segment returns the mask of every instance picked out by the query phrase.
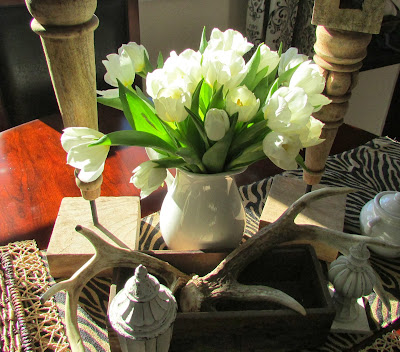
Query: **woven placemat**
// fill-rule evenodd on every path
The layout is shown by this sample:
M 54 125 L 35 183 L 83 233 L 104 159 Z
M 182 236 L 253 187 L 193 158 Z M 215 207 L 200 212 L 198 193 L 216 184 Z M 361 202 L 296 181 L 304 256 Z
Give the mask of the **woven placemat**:
M 3 351 L 71 351 L 63 325 L 53 298 L 42 304 L 39 297 L 47 290 L 53 281 L 37 247 L 36 242 L 32 240 L 12 243 L 0 247 L 1 261 L 0 280 L 1 300 L 0 304 L 1 314 L 1 346 Z

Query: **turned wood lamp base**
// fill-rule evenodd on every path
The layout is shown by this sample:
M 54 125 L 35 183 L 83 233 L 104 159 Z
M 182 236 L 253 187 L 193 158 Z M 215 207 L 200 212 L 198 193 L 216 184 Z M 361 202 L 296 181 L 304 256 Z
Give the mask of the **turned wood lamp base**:
M 51 275 L 56 278 L 65 277 L 69 277 L 75 273 L 85 262 L 91 258 L 94 253 L 94 249 L 88 240 L 75 231 L 75 227 L 79 224 L 92 230 L 109 243 L 124 248 L 128 248 L 133 250 L 138 248 L 141 213 L 140 212 L 140 201 L 139 197 L 100 197 L 96 199 L 97 210 L 100 224 L 96 227 L 93 223 L 89 202 L 81 197 L 67 197 L 62 200 L 60 208 L 50 240 L 47 252 L 47 256 Z M 112 268 L 108 274 L 112 274 Z

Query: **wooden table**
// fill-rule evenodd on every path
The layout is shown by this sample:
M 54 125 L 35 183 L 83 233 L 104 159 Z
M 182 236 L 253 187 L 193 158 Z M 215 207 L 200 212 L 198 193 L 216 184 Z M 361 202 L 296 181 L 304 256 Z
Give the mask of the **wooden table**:
M 73 168 L 66 164 L 66 154 L 61 146 L 60 139 L 62 126 L 60 116 L 52 116 L 47 119 L 33 121 L 5 131 L 0 134 L 0 245 L 20 240 L 35 239 L 40 249 L 46 249 L 62 198 L 80 196 L 73 174 Z M 102 196 L 136 196 L 140 193 L 129 181 L 132 174 L 132 170 L 147 158 L 144 148 L 134 147 L 127 148 L 112 148 L 106 163 L 103 175 Z M 362 144 L 374 138 L 372 134 L 345 125 L 340 129 L 331 153 L 335 154 L 352 148 Z M 281 172 L 282 171 L 266 159 L 250 166 L 247 171 L 236 178 L 238 185 L 247 184 Z M 115 130 L 129 128 L 121 113 L 110 108 L 99 107 L 99 130 L 105 133 Z M 163 188 L 141 201 L 142 216 L 148 215 L 160 209 L 161 204 L 167 189 Z

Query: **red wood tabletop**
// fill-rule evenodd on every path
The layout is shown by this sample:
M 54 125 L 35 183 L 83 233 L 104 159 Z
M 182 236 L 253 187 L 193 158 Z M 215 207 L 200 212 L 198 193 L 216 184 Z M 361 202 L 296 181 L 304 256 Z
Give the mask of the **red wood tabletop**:
M 80 196 L 80 192 L 75 183 L 73 168 L 66 164 L 66 154 L 60 144 L 61 128 L 61 118 L 53 115 L 52 119 L 35 120 L 0 133 L 0 246 L 15 241 L 30 239 L 35 239 L 41 249 L 47 248 L 48 243 L 61 201 L 65 197 L 73 197 Z M 135 147 L 127 148 L 112 148 L 106 163 L 103 175 L 102 196 L 134 196 L 139 195 L 139 191 L 129 182 L 133 169 L 148 158 L 143 148 Z M 343 125 L 335 142 L 332 153 L 337 153 L 364 143 L 374 137 L 374 135 Z M 282 172 L 269 161 L 265 160 L 253 165 L 236 178 L 238 185 L 249 183 Z M 113 130 L 128 128 L 121 114 L 112 110 L 99 109 L 99 121 L 100 131 L 106 133 Z M 141 201 L 142 217 L 150 214 L 160 209 L 161 204 L 167 189 L 162 188 Z

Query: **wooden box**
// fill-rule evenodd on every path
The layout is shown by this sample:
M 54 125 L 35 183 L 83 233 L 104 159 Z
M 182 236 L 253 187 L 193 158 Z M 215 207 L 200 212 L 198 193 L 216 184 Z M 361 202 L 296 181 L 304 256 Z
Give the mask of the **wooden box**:
M 239 281 L 245 284 L 255 284 L 266 285 L 280 289 L 298 300 L 306 309 L 307 315 L 303 316 L 287 308 L 269 303 L 255 302 L 219 302 L 216 312 L 178 313 L 174 328 L 170 351 L 205 351 L 296 350 L 315 347 L 324 343 L 334 318 L 335 313 L 327 287 L 320 263 L 317 259 L 313 248 L 308 245 L 292 245 L 294 246 L 281 247 L 268 252 L 247 267 L 242 273 Z M 212 270 L 221 261 L 221 254 L 197 252 L 193 253 L 162 251 L 155 251 L 150 253 L 174 265 L 184 272 L 193 272 L 193 263 L 198 263 L 200 268 L 197 273 L 202 275 Z M 120 278 L 117 287 L 121 287 L 128 277 L 132 275 L 132 268 L 129 276 L 120 273 Z M 110 336 L 113 343 L 112 351 L 118 351 L 115 345 L 115 340 Z M 186 266 L 185 262 L 189 264 L 190 270 Z

